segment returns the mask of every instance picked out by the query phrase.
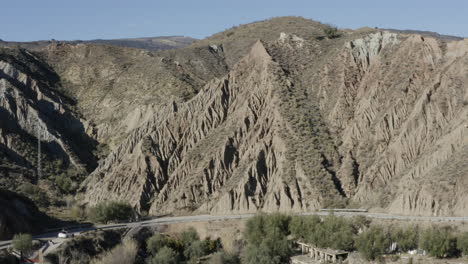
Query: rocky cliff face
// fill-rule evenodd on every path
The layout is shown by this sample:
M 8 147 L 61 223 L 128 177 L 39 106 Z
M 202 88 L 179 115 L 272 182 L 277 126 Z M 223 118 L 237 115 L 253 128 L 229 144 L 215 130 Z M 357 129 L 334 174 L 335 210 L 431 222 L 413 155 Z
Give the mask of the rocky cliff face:
M 33 54 L 25 50 L 6 50 L 1 50 L 0 59 L 0 156 L 2 161 L 0 165 L 0 174 L 2 178 L 2 187 L 15 186 L 15 182 L 21 182 L 24 178 L 34 181 L 41 177 L 37 173 L 39 144 L 38 137 L 42 149 L 41 157 L 42 171 L 44 175 L 57 174 L 68 170 L 83 174 L 96 168 L 96 160 L 91 152 L 96 143 L 84 133 L 84 120 L 80 119 L 79 115 L 71 109 L 70 101 L 54 89 L 60 85 L 57 76 Z
M 359 32 L 335 41 L 307 40 L 295 35 L 283 34 L 276 40 L 264 44 L 257 42 L 248 55 L 234 66 L 226 77 L 210 82 L 188 104 L 171 104 L 153 120 L 134 132 L 89 178 L 86 197 L 92 203 L 107 199 L 132 200 L 136 206 L 151 213 L 176 211 L 186 208 L 206 212 L 298 211 L 309 210 L 343 201 L 364 206 L 386 208 L 395 213 L 466 215 L 462 183 L 467 177 L 466 155 L 467 141 L 467 41 L 446 42 L 434 39 L 384 32 Z
M 424 38 L 420 36 L 399 36 L 388 33 L 377 33 L 347 43 L 339 58 L 327 65 L 321 73 L 320 92 L 323 96 L 322 109 L 326 114 L 330 125 L 343 142 L 339 150 L 343 160 L 338 176 L 343 184 L 347 196 L 360 203 L 389 208 L 391 212 L 443 215 L 467 215 L 463 204 L 467 196 L 459 190 L 467 176 L 468 110 L 467 64 L 468 40 L 444 43 L 431 38 Z
M 254 212 L 261 209 L 269 211 L 316 209 L 323 198 L 320 194 L 322 188 L 326 188 L 333 192 L 332 174 L 325 172 L 321 173 L 322 185 L 313 185 L 298 159 L 288 156 L 289 142 L 293 140 L 288 138 L 290 126 L 283 116 L 280 105 L 282 101 L 279 95 L 280 90 L 291 88 L 291 84 L 278 64 L 274 62 L 261 42 L 256 42 L 249 55 L 237 64 L 227 76 L 211 81 L 195 97 L 185 104 L 172 104 L 141 128 L 132 133 L 116 152 L 112 153 L 92 175 L 86 185 L 86 198 L 92 203 L 107 199 L 122 199 L 136 202 L 136 206 L 151 213 L 168 212 L 185 209 L 197 209 L 203 212 Z
M 467 215 L 466 182 L 468 178 L 468 40 L 450 41 L 420 36 L 368 29 L 341 32 L 340 38 L 328 39 L 321 33 L 324 25 L 299 18 L 279 18 L 245 25 L 212 36 L 183 49 L 160 52 L 92 45 L 53 45 L 35 54 L 14 54 L 1 62 L 3 99 L 0 110 L 8 114 L 9 122 L 0 124 L 0 128 L 18 131 L 34 139 L 32 120 L 41 120 L 45 140 L 60 149 L 49 154 L 60 153 L 71 166 L 92 171 L 80 187 L 84 203 L 93 204 L 107 200 L 126 200 L 140 210 L 154 214 L 185 211 L 204 213 L 233 213 L 263 211 L 307 211 L 322 207 L 360 206 L 384 209 L 394 213 L 436 215 Z M 13 146 L 21 141 L 8 134 L 1 143 L 9 163 L 25 170 L 31 170 L 33 162 Z M 12 63 L 12 58 L 21 58 L 22 63 Z M 35 64 L 49 66 L 22 67 Z M 73 122 L 74 126 L 62 122 Z

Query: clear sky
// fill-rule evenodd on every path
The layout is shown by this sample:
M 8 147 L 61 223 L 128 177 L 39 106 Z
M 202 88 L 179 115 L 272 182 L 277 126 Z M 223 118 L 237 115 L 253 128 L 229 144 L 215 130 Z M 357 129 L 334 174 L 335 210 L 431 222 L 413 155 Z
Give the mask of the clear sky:
M 294 0 L 163 0 L 125 0 L 0 0 L 0 39 L 14 41 L 42 40 L 46 39 L 69 40 L 79 39 L 143 37 L 177 35 L 181 35 L 202 38 L 236 25 L 265 19 L 276 16 L 294 15 L 334 24 L 342 28 L 358 28 L 364 26 L 387 28 L 428 30 L 446 34 L 468 37 L 468 0 Z

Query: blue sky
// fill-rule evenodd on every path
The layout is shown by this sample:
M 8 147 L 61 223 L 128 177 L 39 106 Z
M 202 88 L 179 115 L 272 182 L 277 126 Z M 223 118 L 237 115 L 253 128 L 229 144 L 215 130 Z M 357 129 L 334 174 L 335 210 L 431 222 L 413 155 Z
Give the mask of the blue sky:
M 276 16 L 294 15 L 334 24 L 342 28 L 358 28 L 364 26 L 387 28 L 428 30 L 446 34 L 468 37 L 468 0 L 462 0 L 319 0 L 198 0 L 152 0 L 24 0 L 0 0 L 1 16 L 0 39 L 19 41 L 42 40 L 46 39 L 69 40 L 80 39 L 142 37 L 176 35 L 182 35 L 202 38 L 236 25 L 265 19 Z

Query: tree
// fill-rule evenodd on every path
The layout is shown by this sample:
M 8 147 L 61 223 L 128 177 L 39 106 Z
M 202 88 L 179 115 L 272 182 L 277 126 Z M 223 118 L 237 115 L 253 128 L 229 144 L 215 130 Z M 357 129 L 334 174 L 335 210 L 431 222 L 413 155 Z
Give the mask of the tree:
M 305 217 L 301 216 L 293 216 L 291 219 L 289 226 L 289 229 L 291 233 L 295 239 L 304 239 L 305 235 Z
M 200 240 L 199 236 L 197 232 L 194 227 L 189 227 L 187 230 L 183 231 L 180 235 L 180 239 L 183 245 L 186 247 L 190 246 L 193 242 L 198 241 Z
M 468 255 L 468 232 L 463 232 L 458 238 L 457 243 L 457 247 L 460 252 L 464 254 L 462 255 Z
M 22 259 L 23 258 L 23 254 L 29 252 L 32 248 L 32 236 L 29 234 L 18 234 L 13 237 L 12 244 L 13 249 L 14 249 L 20 252 L 21 258 Z
M 356 234 L 356 230 L 353 226 L 351 221 L 331 215 L 324 218 L 323 221 L 314 224 L 312 228 L 313 231 L 309 233 L 307 238 L 307 242 L 311 243 L 323 248 L 332 248 L 346 250 L 354 250 L 354 235 Z
M 210 259 L 209 264 L 239 264 L 240 262 L 240 260 L 238 256 L 237 255 L 228 253 L 223 251 L 224 252 L 219 252 L 213 255 Z
M 174 264 L 179 263 L 178 260 L 179 259 L 177 253 L 172 249 L 168 247 L 162 247 L 154 257 L 150 258 L 147 262 L 149 264 Z
M 95 206 L 89 208 L 87 213 L 90 220 L 94 222 L 102 223 L 106 223 L 110 221 L 127 220 L 133 216 L 133 208 L 129 204 L 122 202 L 117 202 L 113 201 L 115 202 L 103 203 L 99 204 Z
M 405 252 L 412 250 L 417 248 L 418 244 L 419 231 L 417 227 L 409 227 L 411 228 L 403 229 L 397 229 L 392 236 L 394 242 L 396 242 L 398 247 L 400 251 Z
M 274 214 L 269 215 L 266 220 L 264 229 L 267 234 L 268 234 L 274 233 L 282 237 L 285 237 L 290 234 L 289 229 L 289 224 L 291 220 L 292 219 L 288 216 L 283 214 L 278 213 L 274 213 Z
M 273 254 L 273 253 L 266 243 L 262 243 L 258 245 L 252 244 L 248 245 L 242 259 L 242 263 L 251 264 L 278 264 L 282 263 L 280 258 L 281 257 Z
M 368 260 L 374 260 L 378 257 L 384 254 L 386 250 L 390 247 L 391 242 L 385 234 L 382 228 L 378 227 L 371 227 L 366 231 L 362 233 L 357 237 L 356 242 L 356 246 L 359 252 Z
M 161 234 L 156 234 L 149 238 L 148 238 L 146 242 L 147 252 L 153 255 L 153 256 L 156 255 L 159 250 L 164 247 L 167 246 L 168 242 L 168 241 L 167 237 Z
M 421 246 L 431 255 L 438 258 L 452 257 L 456 256 L 460 253 L 457 248 L 457 239 L 453 234 L 451 228 L 447 227 L 443 227 L 441 228 L 430 228 L 424 231 L 421 237 Z
M 247 222 L 244 236 L 247 241 L 247 247 L 243 258 L 245 263 L 286 263 L 292 252 L 291 242 L 286 238 L 289 234 L 290 217 L 280 214 L 274 214 L 270 215 L 259 215 L 252 218 Z
M 184 251 L 184 256 L 188 259 L 196 260 L 204 256 L 208 253 L 208 249 L 207 244 L 205 241 L 201 241 L 199 240 L 191 243 Z
M 246 224 L 244 233 L 244 237 L 248 243 L 259 245 L 264 237 L 265 235 L 265 231 L 264 229 L 266 216 L 264 215 L 257 215 L 252 218 L 248 220 Z

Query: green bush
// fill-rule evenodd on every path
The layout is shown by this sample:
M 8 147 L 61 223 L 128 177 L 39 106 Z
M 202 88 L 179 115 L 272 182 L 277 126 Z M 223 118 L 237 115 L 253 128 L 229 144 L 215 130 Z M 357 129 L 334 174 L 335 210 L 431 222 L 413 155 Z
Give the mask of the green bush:
M 156 234 L 151 237 L 147 239 L 146 244 L 147 252 L 153 255 L 153 256 L 156 255 L 159 250 L 164 247 L 168 245 L 169 240 L 168 239 L 165 235 L 160 234 Z
M 356 240 L 356 246 L 359 252 L 368 260 L 374 260 L 383 255 L 390 246 L 391 245 L 391 241 L 388 236 L 384 233 L 383 229 L 379 227 L 372 227 L 367 230 L 359 235 Z
M 344 218 L 338 217 L 332 215 L 324 218 L 322 222 L 315 226 L 315 232 L 311 233 L 308 238 L 307 242 L 311 243 L 323 248 L 331 248 L 345 250 L 354 250 L 354 240 L 355 230 L 352 225 L 351 222 Z
M 159 250 L 155 256 L 147 260 L 147 264 L 175 264 L 179 263 L 179 258 L 177 252 L 172 249 L 168 247 L 164 247 Z
M 243 256 L 243 263 L 287 263 L 292 252 L 292 247 L 291 242 L 286 238 L 289 234 L 290 217 L 280 214 L 273 214 L 271 215 L 258 215 L 250 219 L 246 224 L 246 228 L 244 232 L 244 236 L 247 242 L 247 246 Z
M 206 241 L 207 240 L 203 241 L 198 240 L 193 242 L 187 247 L 185 248 L 184 252 L 184 256 L 188 259 L 195 260 L 208 254 L 209 252 L 208 246 L 206 242 Z
M 29 234 L 18 234 L 14 236 L 12 242 L 12 247 L 23 255 L 24 253 L 28 253 L 32 248 L 32 236 Z
M 134 213 L 133 208 L 129 204 L 122 202 L 111 202 L 107 203 L 102 203 L 95 206 L 89 208 L 87 214 L 89 220 L 94 222 L 101 223 L 107 223 L 110 221 L 128 220 L 132 217 Z
M 238 256 L 234 254 L 232 254 L 225 252 L 217 252 L 219 253 L 215 253 L 210 259 L 209 264 L 240 264 L 240 260 Z
M 63 174 L 60 174 L 54 178 L 54 181 L 60 189 L 61 190 L 66 193 L 71 193 L 75 192 L 78 187 L 78 184 L 75 182 L 69 177 Z
M 398 249 L 402 252 L 406 252 L 410 250 L 416 249 L 418 246 L 419 229 L 416 227 L 409 227 L 411 228 L 403 229 L 398 229 L 396 232 L 395 230 L 392 236 L 393 241 L 397 243 Z
M 282 262 L 281 260 L 281 256 L 278 255 L 269 248 L 268 243 L 263 243 L 263 242 L 259 245 L 253 245 L 251 244 L 247 247 L 242 259 L 242 263 L 251 264 L 273 264 L 288 263 L 286 262 Z
M 468 232 L 465 232 L 460 235 L 459 236 L 457 240 L 457 249 L 464 255 L 468 255 Z
M 180 239 L 183 245 L 186 247 L 190 246 L 193 242 L 198 241 L 200 240 L 199 236 L 197 232 L 194 227 L 189 227 L 187 230 L 183 231 L 180 235 Z
M 330 24 L 326 24 L 323 30 L 324 33 L 326 37 L 330 39 L 340 37 L 338 29 L 336 26 Z
M 457 238 L 453 234 L 452 228 L 447 227 L 441 228 L 430 228 L 424 231 L 421 236 L 421 247 L 427 251 L 431 256 L 439 258 L 452 257 L 459 255 L 459 252 L 457 246 Z
M 291 234 L 297 239 L 299 239 L 305 241 L 309 241 L 309 238 L 312 237 L 312 234 L 315 233 L 318 226 L 321 222 L 321 218 L 320 217 L 316 215 L 311 215 L 313 216 L 295 216 L 291 219 L 289 227 Z
M 23 183 L 19 188 L 19 192 L 30 199 L 37 205 L 44 208 L 48 206 L 49 206 L 50 202 L 48 197 L 46 193 L 40 188 L 37 186 L 30 183 Z

